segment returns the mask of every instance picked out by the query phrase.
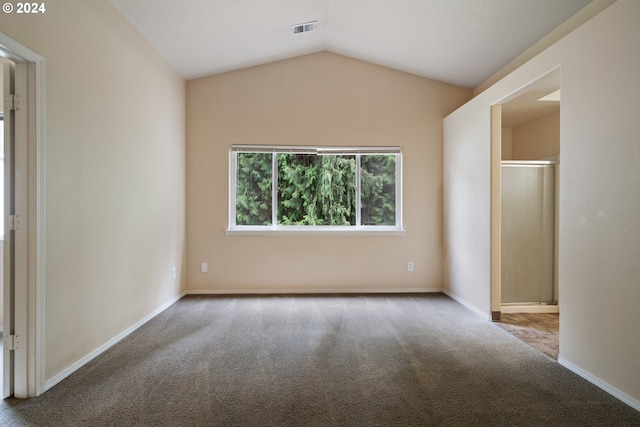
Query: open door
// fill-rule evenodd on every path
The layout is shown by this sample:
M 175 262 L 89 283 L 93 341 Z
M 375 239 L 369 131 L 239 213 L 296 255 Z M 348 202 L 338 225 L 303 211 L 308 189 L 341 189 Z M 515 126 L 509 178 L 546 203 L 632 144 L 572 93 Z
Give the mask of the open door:
M 9 59 L 9 67 L 3 65 L 3 78 L 4 148 L 4 208 L 3 304 L 3 391 L 3 397 L 13 396 L 20 398 L 35 397 L 44 392 L 45 383 L 44 370 L 44 225 L 44 146 L 45 134 L 44 129 L 45 93 L 44 58 L 0 32 L 0 48 L 2 56 Z
M 4 112 L 3 117 L 4 133 L 3 137 L 4 145 L 4 226 L 3 291 L 3 398 L 14 395 L 14 371 L 15 363 L 12 338 L 15 334 L 15 319 L 14 312 L 15 290 L 14 271 L 12 263 L 14 246 L 10 224 L 8 220 L 10 213 L 14 212 L 14 197 L 12 197 L 14 177 L 12 162 L 12 152 L 15 145 L 15 118 L 14 107 L 11 95 L 15 93 L 15 72 L 14 65 L 9 63 L 3 63 L 3 76 Z
M 3 398 L 14 395 L 27 396 L 25 391 L 15 389 L 18 385 L 26 382 L 23 378 L 27 378 L 27 330 L 28 324 L 26 311 L 28 294 L 28 228 L 26 223 L 27 215 L 27 175 L 28 171 L 27 160 L 28 149 L 27 104 L 27 64 L 22 63 L 10 64 L 4 63 L 3 68 L 4 112 L 4 266 L 3 361 Z

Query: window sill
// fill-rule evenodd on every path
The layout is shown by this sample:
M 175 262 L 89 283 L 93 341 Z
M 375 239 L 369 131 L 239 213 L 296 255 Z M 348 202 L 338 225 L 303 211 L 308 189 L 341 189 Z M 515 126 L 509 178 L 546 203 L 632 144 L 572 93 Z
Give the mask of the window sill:
M 301 227 L 253 227 L 247 228 L 226 229 L 225 234 L 229 236 L 248 236 L 284 235 L 295 236 L 324 235 L 324 236 L 335 235 L 364 235 L 387 236 L 401 236 L 406 235 L 405 229 L 398 229 L 394 227 Z

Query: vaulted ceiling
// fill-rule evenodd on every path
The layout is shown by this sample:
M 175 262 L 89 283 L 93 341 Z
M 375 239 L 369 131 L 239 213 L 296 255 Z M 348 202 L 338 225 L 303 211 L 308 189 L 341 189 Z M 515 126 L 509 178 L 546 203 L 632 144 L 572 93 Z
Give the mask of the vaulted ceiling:
M 525 50 L 589 4 L 593 0 L 184 0 L 111 0 L 116 6 L 184 78 L 188 80 L 325 50 L 429 78 L 473 89 Z M 293 35 L 291 25 L 317 20 L 317 31 Z

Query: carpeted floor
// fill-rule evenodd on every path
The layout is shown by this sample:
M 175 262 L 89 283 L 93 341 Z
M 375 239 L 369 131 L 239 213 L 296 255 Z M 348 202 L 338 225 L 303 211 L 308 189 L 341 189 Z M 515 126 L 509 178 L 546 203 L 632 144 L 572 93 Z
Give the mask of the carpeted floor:
M 0 406 L 0 424 L 4 426 L 434 426 L 640 426 L 640 413 L 569 371 L 490 322 L 484 320 L 441 293 L 422 295 L 298 296 L 221 297 L 187 296 L 111 349 L 38 398 L 27 400 L 7 399 Z

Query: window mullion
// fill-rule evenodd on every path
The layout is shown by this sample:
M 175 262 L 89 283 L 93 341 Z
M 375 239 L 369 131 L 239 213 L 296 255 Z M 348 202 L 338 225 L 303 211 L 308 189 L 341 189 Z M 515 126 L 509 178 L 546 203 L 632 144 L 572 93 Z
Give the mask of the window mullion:
M 276 228 L 277 222 L 277 218 L 278 212 L 277 213 L 278 190 L 278 159 L 277 161 L 278 156 L 275 151 L 272 155 L 272 226 Z
M 360 154 L 356 154 L 356 169 L 355 178 L 356 182 L 355 189 L 355 193 L 356 201 L 355 199 L 356 219 L 356 226 L 361 226 L 361 175 L 360 170 L 361 172 L 361 167 Z
M 395 198 L 396 217 L 395 222 L 396 227 L 402 229 L 403 226 L 402 221 L 402 165 L 401 163 L 403 158 L 399 155 L 395 155 L 395 189 L 396 193 Z

